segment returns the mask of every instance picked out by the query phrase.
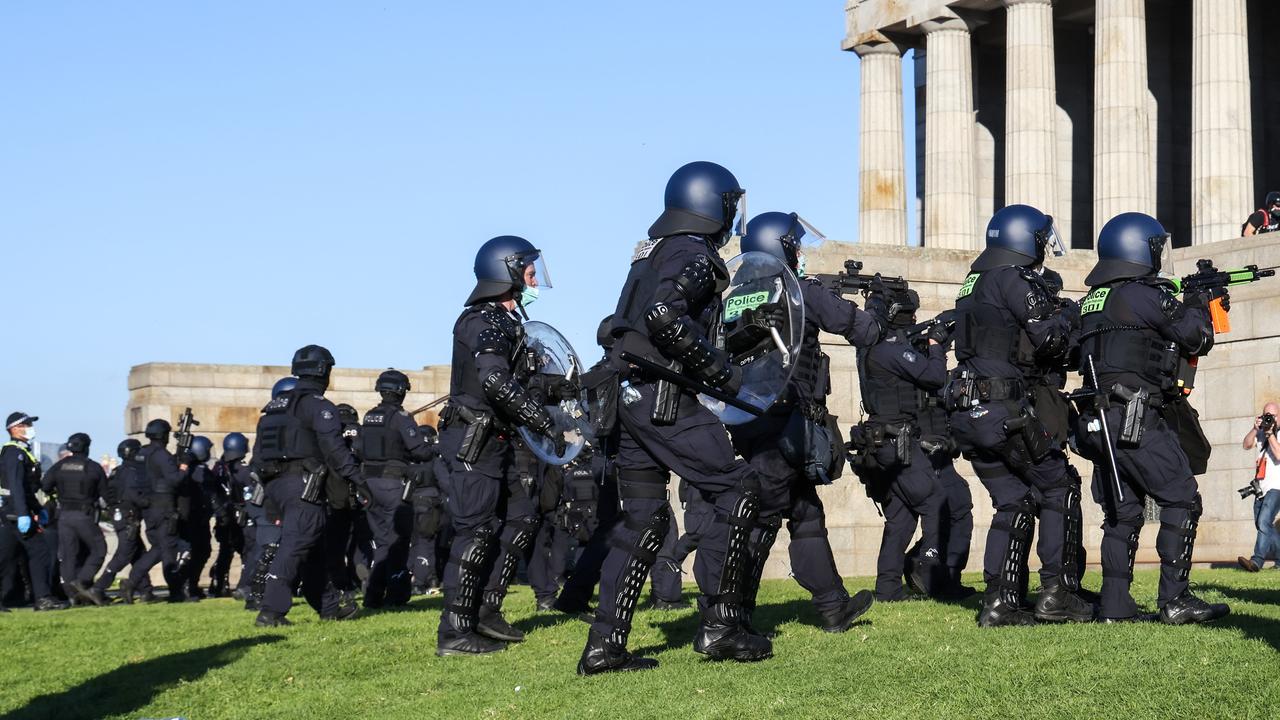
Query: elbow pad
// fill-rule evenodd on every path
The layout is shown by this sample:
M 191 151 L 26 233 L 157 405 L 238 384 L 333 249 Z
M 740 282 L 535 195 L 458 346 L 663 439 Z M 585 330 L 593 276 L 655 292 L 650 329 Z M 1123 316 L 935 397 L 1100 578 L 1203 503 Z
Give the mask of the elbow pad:
M 724 353 L 715 348 L 707 338 L 697 332 L 685 315 L 678 316 L 666 303 L 657 303 L 646 313 L 645 320 L 652 342 L 664 356 L 679 361 L 685 370 L 712 387 L 723 387 L 731 380 L 733 373 Z
M 547 433 L 553 425 L 552 419 L 543 407 L 529 396 L 528 392 L 508 373 L 495 370 L 486 377 L 483 383 L 483 389 L 488 399 L 503 413 L 529 429 L 541 434 Z
M 675 288 L 685 299 L 691 305 L 699 305 L 724 288 L 717 288 L 717 275 L 710 259 L 705 255 L 698 255 L 683 268 L 673 281 Z
M 1039 359 L 1060 359 L 1065 357 L 1069 348 L 1069 335 L 1064 331 L 1056 331 L 1049 334 L 1035 351 L 1035 356 Z

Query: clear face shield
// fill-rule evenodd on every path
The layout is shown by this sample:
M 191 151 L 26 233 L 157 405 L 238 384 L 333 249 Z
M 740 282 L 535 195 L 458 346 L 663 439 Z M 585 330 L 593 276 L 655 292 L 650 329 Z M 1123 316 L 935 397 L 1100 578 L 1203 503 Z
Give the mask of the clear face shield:
M 1153 266 L 1159 275 L 1170 277 L 1174 277 L 1174 261 L 1172 255 L 1172 243 L 1171 234 L 1165 234 L 1151 237 L 1148 241 L 1150 246 Z
M 797 264 L 796 271 L 798 276 L 802 278 L 806 276 L 807 255 L 809 251 L 815 250 L 827 242 L 827 237 L 813 225 L 797 214 L 793 214 L 798 226 L 804 229 L 805 233 L 794 245 L 797 256 Z
M 733 238 L 741 238 L 745 233 L 747 218 L 746 192 L 742 191 L 735 196 L 727 194 L 725 200 L 726 217 L 731 218 L 728 229 L 718 247 L 723 247 Z
M 1068 250 L 1057 230 L 1054 222 L 1052 216 L 1049 216 L 1047 225 L 1039 231 L 1038 235 L 1046 258 L 1050 256 L 1057 257 L 1062 257 L 1066 255 Z
M 531 253 L 517 255 L 507 259 L 507 265 L 512 269 L 513 277 L 521 279 L 526 287 L 549 288 L 553 287 L 552 282 L 541 250 Z

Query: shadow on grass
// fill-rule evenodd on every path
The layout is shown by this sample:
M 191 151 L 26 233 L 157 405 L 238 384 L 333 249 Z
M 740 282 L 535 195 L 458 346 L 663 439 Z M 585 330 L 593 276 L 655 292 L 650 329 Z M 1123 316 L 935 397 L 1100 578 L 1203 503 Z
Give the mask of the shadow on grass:
M 30 720 L 48 718 L 71 720 L 75 718 L 97 718 L 114 715 L 130 715 L 147 705 L 160 693 L 177 684 L 195 681 L 209 671 L 235 662 L 254 646 L 276 642 L 284 638 L 278 634 L 238 639 L 215 645 L 162 656 L 139 663 L 129 663 L 63 691 L 35 697 L 23 707 L 0 716 L 0 720 Z
M 787 602 L 758 606 L 752 616 L 752 624 L 757 631 L 773 639 L 781 634 L 779 628 L 790 621 L 816 628 L 823 626 L 823 619 L 814 608 L 810 600 L 795 599 Z M 699 614 L 696 608 L 690 611 L 681 611 L 678 616 L 650 623 L 662 632 L 664 640 L 660 643 L 637 648 L 633 652 L 638 655 L 648 656 L 674 648 L 691 646 L 699 625 Z M 859 619 L 852 628 L 871 624 L 871 618 L 864 617 Z M 676 615 L 668 611 L 667 615 Z

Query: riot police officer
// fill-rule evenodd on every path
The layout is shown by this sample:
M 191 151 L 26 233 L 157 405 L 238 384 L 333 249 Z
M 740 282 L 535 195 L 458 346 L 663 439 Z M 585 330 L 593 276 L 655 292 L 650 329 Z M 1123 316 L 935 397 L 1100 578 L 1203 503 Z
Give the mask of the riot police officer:
M 1074 307 L 1054 302 L 1037 267 L 1043 265 L 1047 252 L 1064 253 L 1050 216 L 1023 204 L 1002 208 L 988 223 L 986 249 L 977 257 L 960 289 L 955 306 L 955 352 L 959 367 L 952 373 L 946 399 L 956 440 L 991 496 L 996 511 L 986 545 L 984 572 L 987 588 L 978 622 L 981 627 L 1032 624 L 1039 619 L 1088 621 L 1094 610 L 1064 582 L 1063 561 L 1069 507 L 1080 495 L 1063 459 L 1054 454 L 1052 440 L 1028 400 L 1027 372 L 1042 359 L 1059 357 L 1071 343 Z M 1041 588 L 1033 615 L 1023 610 L 1024 590 L 1021 569 L 1030 550 L 1037 515 L 1040 521 L 1039 553 Z
M 792 574 L 811 596 L 827 632 L 845 632 L 873 603 L 871 593 L 863 590 L 851 598 L 838 575 L 827 535 L 824 509 L 815 486 L 832 482 L 828 467 L 839 448 L 834 447 L 825 400 L 830 391 L 829 358 L 820 350 L 819 331 L 839 335 L 856 348 L 868 348 L 881 337 L 883 319 L 863 310 L 814 278 L 806 278 L 804 246 L 821 237 L 816 233 L 810 237 L 797 213 L 765 212 L 751 219 L 741 243 L 742 252 L 762 252 L 776 257 L 799 277 L 805 320 L 802 343 L 790 385 L 764 418 L 733 428 L 734 445 L 758 473 L 762 482 L 759 527 L 753 532 L 746 606 L 753 609 L 761 574 L 784 517 L 792 540 L 790 552 Z M 883 316 L 883 300 L 877 292 L 868 299 L 868 306 Z
M 35 494 L 40 487 L 41 467 L 32 450 L 31 442 L 35 436 L 34 424 L 39 418 L 20 412 L 13 412 L 5 419 L 9 439 L 0 450 L 0 518 L 0 598 L 8 597 L 20 578 L 19 552 L 25 552 L 29 567 L 34 607 L 38 611 L 63 609 L 68 606 L 54 597 L 50 580 L 55 548 L 50 547 L 47 538 L 42 531 L 40 519 L 44 510 Z
M 922 546 L 912 565 L 912 584 L 927 595 L 939 591 L 945 580 L 940 547 L 941 512 L 946 498 L 933 467 L 920 442 L 921 432 L 919 415 L 927 405 L 928 394 L 943 387 L 947 373 L 944 345 L 947 339 L 947 325 L 933 324 L 925 353 L 918 352 L 906 332 L 914 325 L 920 299 L 914 290 L 896 291 L 889 294 L 888 331 L 883 339 L 870 348 L 860 348 L 856 356 L 863 405 L 869 417 L 852 431 L 851 446 L 858 448 L 856 463 L 869 496 L 878 503 L 885 522 L 877 564 L 876 600 L 890 602 L 908 599 L 903 583 L 906 551 L 919 523 Z
M 505 530 L 503 521 L 520 509 L 519 495 L 512 497 L 509 478 L 513 458 L 508 432 L 498 432 L 499 426 L 523 427 L 563 444 L 563 437 L 553 437 L 554 423 L 542 404 L 530 394 L 513 359 L 523 340 L 522 315 L 547 281 L 545 270 L 540 272 L 542 253 L 524 238 L 501 235 L 482 244 L 473 266 L 477 283 L 454 327 L 450 400 L 441 414 L 440 453 L 448 474 L 444 481 L 448 510 L 456 531 L 444 578 L 444 607 L 438 631 L 437 655 L 484 654 L 505 649 L 507 641 L 521 640 L 524 634 L 507 623 L 492 600 L 502 601 L 505 562 L 498 562 L 498 537 L 507 541 L 507 552 L 521 527 Z
M 671 472 L 686 478 L 716 505 L 717 517 L 694 562 L 701 618 L 693 649 L 716 659 L 759 660 L 772 656 L 772 642 L 744 627 L 747 545 L 759 512 L 758 473 L 736 455 L 721 421 L 698 402 L 693 392 L 677 388 L 622 359 L 626 352 L 669 367 L 678 362 L 679 372 L 693 381 L 735 395 L 741 387 L 742 371 L 708 338 L 708 329 L 722 310 L 721 292 L 728 286 L 728 272 L 718 253 L 731 236 L 746 193 L 730 171 L 712 162 L 694 162 L 677 169 L 666 185 L 663 213 L 648 230 L 649 240 L 635 256 L 613 317 L 613 365 L 625 379 L 618 411 L 617 482 L 622 509 L 601 574 L 600 603 L 577 670 L 581 674 L 656 668 L 656 660 L 633 656 L 626 648 L 635 607 L 645 579 L 669 530 L 671 509 L 666 494 Z
M 414 484 L 410 501 L 413 513 L 413 528 L 410 546 L 410 568 L 413 579 L 413 593 L 432 595 L 439 593 L 443 529 L 447 522 L 444 506 L 444 498 L 439 482 L 442 472 L 438 453 L 433 453 L 432 460 L 414 465 Z M 423 440 L 434 447 L 438 446 L 438 432 L 433 426 L 419 425 L 418 430 Z M 447 554 L 447 546 L 442 551 Z
M 177 461 L 167 448 L 172 428 L 168 420 L 154 419 L 145 426 L 144 435 L 150 442 L 139 450 L 136 456 L 144 469 L 148 484 L 148 494 L 143 514 L 149 550 L 133 564 L 128 579 L 122 582 L 121 589 L 125 603 L 133 603 L 136 591 L 143 585 L 143 579 L 156 564 L 162 564 L 162 570 L 169 589 L 169 602 L 181 602 L 187 599 L 185 592 L 185 567 L 190 555 L 190 546 L 179 537 L 178 496 L 183 475 Z
M 94 586 L 94 579 L 105 558 L 106 543 L 97 521 L 99 508 L 107 489 L 107 476 L 101 465 L 88 456 L 91 440 L 86 433 L 74 433 L 65 444 L 70 454 L 54 464 L 41 480 L 41 486 L 46 494 L 56 496 L 59 509 L 59 550 L 63 585 L 68 597 L 77 602 L 102 606 L 109 604 L 105 594 Z
M 1171 624 L 1212 621 L 1229 613 L 1228 605 L 1207 603 L 1189 591 L 1189 578 L 1202 501 L 1189 459 L 1195 444 L 1206 445 L 1194 412 L 1183 397 L 1179 381 L 1188 379 L 1192 359 L 1209 353 L 1215 339 L 1208 309 L 1210 301 L 1220 298 L 1229 310 L 1226 288 L 1187 296 L 1182 303 L 1174 295 L 1175 285 L 1157 274 L 1169 265 L 1161 257 L 1169 251 L 1170 237 L 1158 221 L 1142 213 L 1121 213 L 1103 226 L 1097 242 L 1099 261 L 1085 280 L 1092 290 L 1082 303 L 1081 357 L 1085 386 L 1097 390 L 1092 406 L 1083 411 L 1076 434 L 1082 450 L 1094 461 L 1093 496 L 1103 507 L 1105 517 L 1101 555 L 1103 570 L 1100 616 L 1107 620 L 1150 619 L 1142 615 L 1129 592 L 1146 497 L 1152 497 L 1160 509 L 1161 526 L 1155 542 L 1161 563 L 1158 599 L 1160 621 Z M 1105 413 L 1111 448 L 1106 447 L 1098 410 Z M 1111 476 L 1111 458 L 1120 477 Z
M 218 551 L 211 569 L 210 595 L 214 597 L 233 596 L 243 600 L 250 576 L 245 530 L 248 518 L 244 507 L 252 493 L 252 482 L 245 460 L 248 450 L 248 440 L 242 433 L 234 432 L 226 435 L 222 442 L 223 454 L 213 467 L 214 535 L 218 543 Z M 234 592 L 229 583 L 229 573 L 236 554 L 240 557 L 241 570 L 239 582 Z
M 256 476 L 256 472 L 250 464 L 249 469 L 250 484 L 244 508 L 246 515 L 246 541 L 248 558 L 246 566 L 250 571 L 247 579 L 242 578 L 242 583 L 245 587 L 245 610 L 261 610 L 261 602 L 265 593 L 267 579 L 279 545 L 282 533 L 281 526 L 283 512 L 275 500 L 267 495 L 264 483 Z M 290 376 L 278 380 L 273 386 L 271 393 L 272 403 L 297 387 L 297 378 Z M 270 403 L 261 410 L 266 412 Z
M 189 598 L 203 599 L 207 596 L 199 584 L 201 575 L 212 554 L 210 526 L 217 494 L 217 483 L 207 464 L 211 458 L 212 440 L 203 436 L 196 436 L 192 441 L 184 463 L 187 467 L 186 476 L 181 486 L 180 497 L 180 536 L 191 546 L 191 555 L 186 572 L 186 591 Z
M 118 444 L 117 454 L 121 462 L 108 477 L 108 492 L 106 497 L 117 544 L 116 549 L 103 572 L 94 584 L 94 589 L 103 593 L 112 586 L 118 574 L 126 567 L 138 561 L 148 551 L 142 539 L 142 513 L 145 508 L 149 491 L 144 464 L 136 456 L 142 445 L 138 440 L 130 438 Z M 135 590 L 146 602 L 154 599 L 149 576 L 143 576 Z
M 411 481 L 413 464 L 428 462 L 435 452 L 418 431 L 416 421 L 403 409 L 403 401 L 412 384 L 404 373 L 392 369 L 381 373 L 374 386 L 383 401 L 365 413 L 359 436 L 364 475 L 370 502 L 366 509 L 375 545 L 373 561 L 364 591 L 364 608 L 405 605 L 411 597 L 411 583 L 407 566 L 412 522 L 412 508 L 405 502 L 406 484 Z
M 355 605 L 341 604 L 338 590 L 328 581 L 322 541 L 326 517 L 324 505 L 325 475 L 335 471 L 353 487 L 365 484 L 355 457 L 343 441 L 336 405 L 324 397 L 335 362 L 331 353 L 321 346 L 308 345 L 295 352 L 291 365 L 292 374 L 298 379 L 294 388 L 281 393 L 266 406 L 258 425 L 252 463 L 269 497 L 282 511 L 281 537 L 268 574 L 260 611 L 255 622 L 260 628 L 293 624 L 285 617 L 291 608 L 294 587 L 300 582 L 304 597 L 322 619 L 344 620 L 356 615 Z

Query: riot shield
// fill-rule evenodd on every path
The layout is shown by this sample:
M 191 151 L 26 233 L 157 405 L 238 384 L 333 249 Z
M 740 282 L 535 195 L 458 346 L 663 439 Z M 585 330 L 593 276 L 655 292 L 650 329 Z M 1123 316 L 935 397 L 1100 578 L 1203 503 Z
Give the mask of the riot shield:
M 525 336 L 522 361 L 529 374 L 525 384 L 534 396 L 539 396 L 553 423 L 552 433 L 564 439 L 564 448 L 559 450 L 551 439 L 522 426 L 517 429 L 529 449 L 542 461 L 559 466 L 565 465 L 577 457 L 585 442 L 591 437 L 589 420 L 586 412 L 580 376 L 584 368 L 577 354 L 567 339 L 549 324 L 530 320 L 524 324 Z
M 742 372 L 742 385 L 737 398 L 761 410 L 769 408 L 785 391 L 798 358 L 804 331 L 804 304 L 796 274 L 775 256 L 761 252 L 746 252 L 727 262 L 730 284 L 723 294 L 723 310 L 711 330 L 711 338 L 718 347 L 727 351 L 731 360 Z M 754 419 L 754 415 L 701 394 L 698 400 L 728 425 L 742 424 Z

